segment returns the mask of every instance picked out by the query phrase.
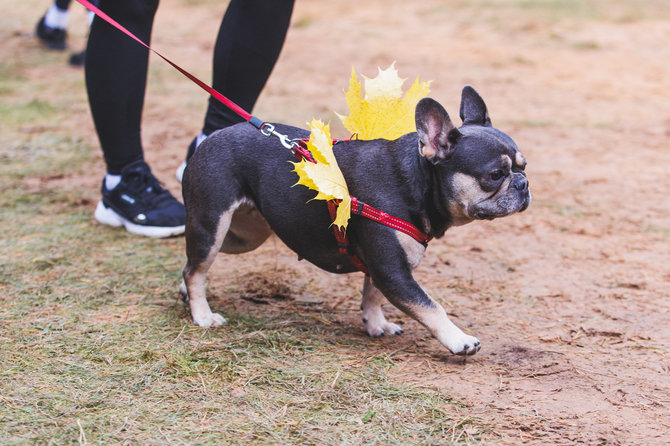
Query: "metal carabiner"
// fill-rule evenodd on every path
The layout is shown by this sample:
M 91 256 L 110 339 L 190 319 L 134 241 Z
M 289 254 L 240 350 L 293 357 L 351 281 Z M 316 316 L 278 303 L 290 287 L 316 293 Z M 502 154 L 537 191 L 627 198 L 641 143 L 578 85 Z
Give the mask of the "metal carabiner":
M 283 146 L 289 150 L 293 150 L 298 144 L 295 140 L 291 140 L 288 136 L 280 133 L 275 130 L 275 125 L 268 123 L 263 123 L 260 128 L 260 130 L 263 135 L 268 137 L 273 136 L 277 137 Z
M 275 126 L 269 123 L 265 122 L 264 123 L 263 122 L 259 128 L 259 129 L 262 134 L 267 137 L 272 136 L 272 135 L 275 130 Z

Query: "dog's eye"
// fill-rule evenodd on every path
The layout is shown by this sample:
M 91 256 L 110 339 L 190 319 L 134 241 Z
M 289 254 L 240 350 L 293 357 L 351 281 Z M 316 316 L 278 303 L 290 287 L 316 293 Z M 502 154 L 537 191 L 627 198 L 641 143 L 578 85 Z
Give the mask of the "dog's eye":
M 491 179 L 495 181 L 500 180 L 504 175 L 503 171 L 498 169 L 498 170 L 493 171 L 490 175 Z

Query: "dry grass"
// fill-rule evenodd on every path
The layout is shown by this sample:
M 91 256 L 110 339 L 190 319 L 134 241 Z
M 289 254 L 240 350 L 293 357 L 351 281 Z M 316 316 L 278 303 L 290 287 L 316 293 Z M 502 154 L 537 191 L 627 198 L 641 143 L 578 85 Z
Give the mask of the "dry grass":
M 2 232 L 14 234 L 2 241 L 2 281 L 0 397 L 0 441 L 4 444 L 122 443 L 126 444 L 203 443 L 273 443 L 352 444 L 441 442 L 446 438 L 474 440 L 470 433 L 482 431 L 474 420 L 460 418 L 459 405 L 439 391 L 390 382 L 387 372 L 395 366 L 392 352 L 376 349 L 363 337 L 322 321 L 306 307 L 301 312 L 258 318 L 245 314 L 228 314 L 231 323 L 223 329 L 205 330 L 192 326 L 175 292 L 181 263 L 182 240 L 152 241 L 104 230 L 91 223 L 89 206 L 74 206 L 65 194 L 36 190 L 3 202 Z

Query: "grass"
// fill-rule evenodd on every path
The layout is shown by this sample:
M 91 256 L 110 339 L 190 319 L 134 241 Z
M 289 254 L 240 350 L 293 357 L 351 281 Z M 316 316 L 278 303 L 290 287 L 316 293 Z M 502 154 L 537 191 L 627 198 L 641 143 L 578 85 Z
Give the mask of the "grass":
M 115 231 L 101 229 L 91 223 L 89 206 L 72 206 L 67 193 L 25 192 L 4 204 L 1 230 L 14 235 L 2 240 L 0 335 L 0 444 L 50 444 L 85 443 L 162 444 L 166 443 L 213 444 L 283 443 L 292 444 L 396 444 L 442 442 L 445 436 L 467 437 L 463 428 L 478 422 L 454 418 L 459 405 L 439 391 L 391 382 L 387 375 L 396 363 L 389 353 L 375 351 L 364 338 L 348 337 L 345 329 L 333 329 L 313 319 L 292 314 L 259 318 L 246 314 L 228 314 L 231 323 L 223 329 L 206 330 L 193 326 L 175 292 L 182 260 L 182 239 L 161 240 L 140 239 Z
M 175 292 L 183 259 L 181 239 L 161 240 L 139 239 L 118 231 L 100 229 L 90 221 L 90 207 L 70 202 L 73 192 L 21 191 L 20 187 L 12 197 L 4 197 L 1 231 L 13 235 L 2 240 L 0 335 L 0 444 L 66 444 L 71 443 L 138 444 L 247 444 L 251 442 L 293 444 L 398 444 L 443 442 L 445 438 L 470 438 L 464 429 L 480 422 L 457 418 L 459 404 L 437 390 L 400 384 L 387 378 L 396 361 L 388 352 L 376 351 L 365 338 L 353 336 L 345 329 L 325 325 L 314 318 L 292 314 L 258 318 L 247 314 L 227 314 L 231 324 L 222 329 L 206 330 L 193 326 Z
M 268 443 L 415 443 L 439 439 L 455 423 L 450 418 L 450 400 L 441 394 L 425 389 L 404 388 L 388 381 L 385 371 L 394 364 L 391 358 L 382 357 L 358 358 L 349 347 L 333 347 L 298 320 L 278 321 L 234 316 L 225 332 L 200 330 L 180 320 L 174 307 L 165 312 L 155 310 L 149 319 L 124 320 L 117 304 L 107 303 L 105 309 L 111 306 L 112 320 L 93 324 L 82 318 L 70 319 L 62 305 L 47 316 L 43 310 L 32 313 L 33 317 L 18 333 L 25 348 L 14 349 L 2 363 L 13 365 L 1 374 L 4 383 L 8 374 L 14 377 L 11 389 L 3 389 L 3 401 L 9 416 L 2 418 L 3 429 L 0 438 L 4 444 L 46 442 L 60 444 L 75 441 L 83 431 L 88 440 L 98 443 L 233 443 L 247 444 L 253 441 Z
M 83 81 L 79 73 L 67 72 L 57 88 L 35 74 L 41 71 L 61 72 L 63 60 L 51 54 L 44 57 L 14 34 L 8 44 L 26 57 L 9 58 L 0 64 L 2 78 L 0 105 L 0 230 L 4 235 L 0 241 L 0 444 L 39 444 L 458 444 L 479 442 L 487 433 L 486 423 L 463 415 L 463 405 L 436 388 L 406 384 L 390 379 L 400 360 L 388 349 L 345 327 L 325 321 L 318 312 L 307 305 L 297 313 L 227 312 L 228 326 L 212 331 L 193 326 L 176 292 L 184 257 L 183 239 L 155 240 L 140 238 L 93 223 L 91 215 L 98 192 L 79 183 L 100 159 L 97 149 L 72 132 L 67 120 L 88 113 L 77 98 L 83 98 Z M 237 299 L 249 291 L 246 276 L 232 277 L 225 298 Z M 288 286 L 278 286 L 286 293 L 297 293 Z

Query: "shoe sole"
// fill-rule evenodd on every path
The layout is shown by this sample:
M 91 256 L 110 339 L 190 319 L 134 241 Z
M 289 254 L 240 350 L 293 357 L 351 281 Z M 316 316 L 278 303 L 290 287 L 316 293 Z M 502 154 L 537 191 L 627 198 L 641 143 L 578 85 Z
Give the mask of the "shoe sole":
M 123 227 L 129 232 L 133 234 L 154 238 L 163 238 L 175 236 L 183 234 L 185 230 L 185 225 L 172 227 L 146 226 L 136 224 L 128 220 L 121 216 L 112 209 L 106 207 L 101 200 L 98 204 L 94 213 L 94 218 L 100 223 L 114 227 Z

